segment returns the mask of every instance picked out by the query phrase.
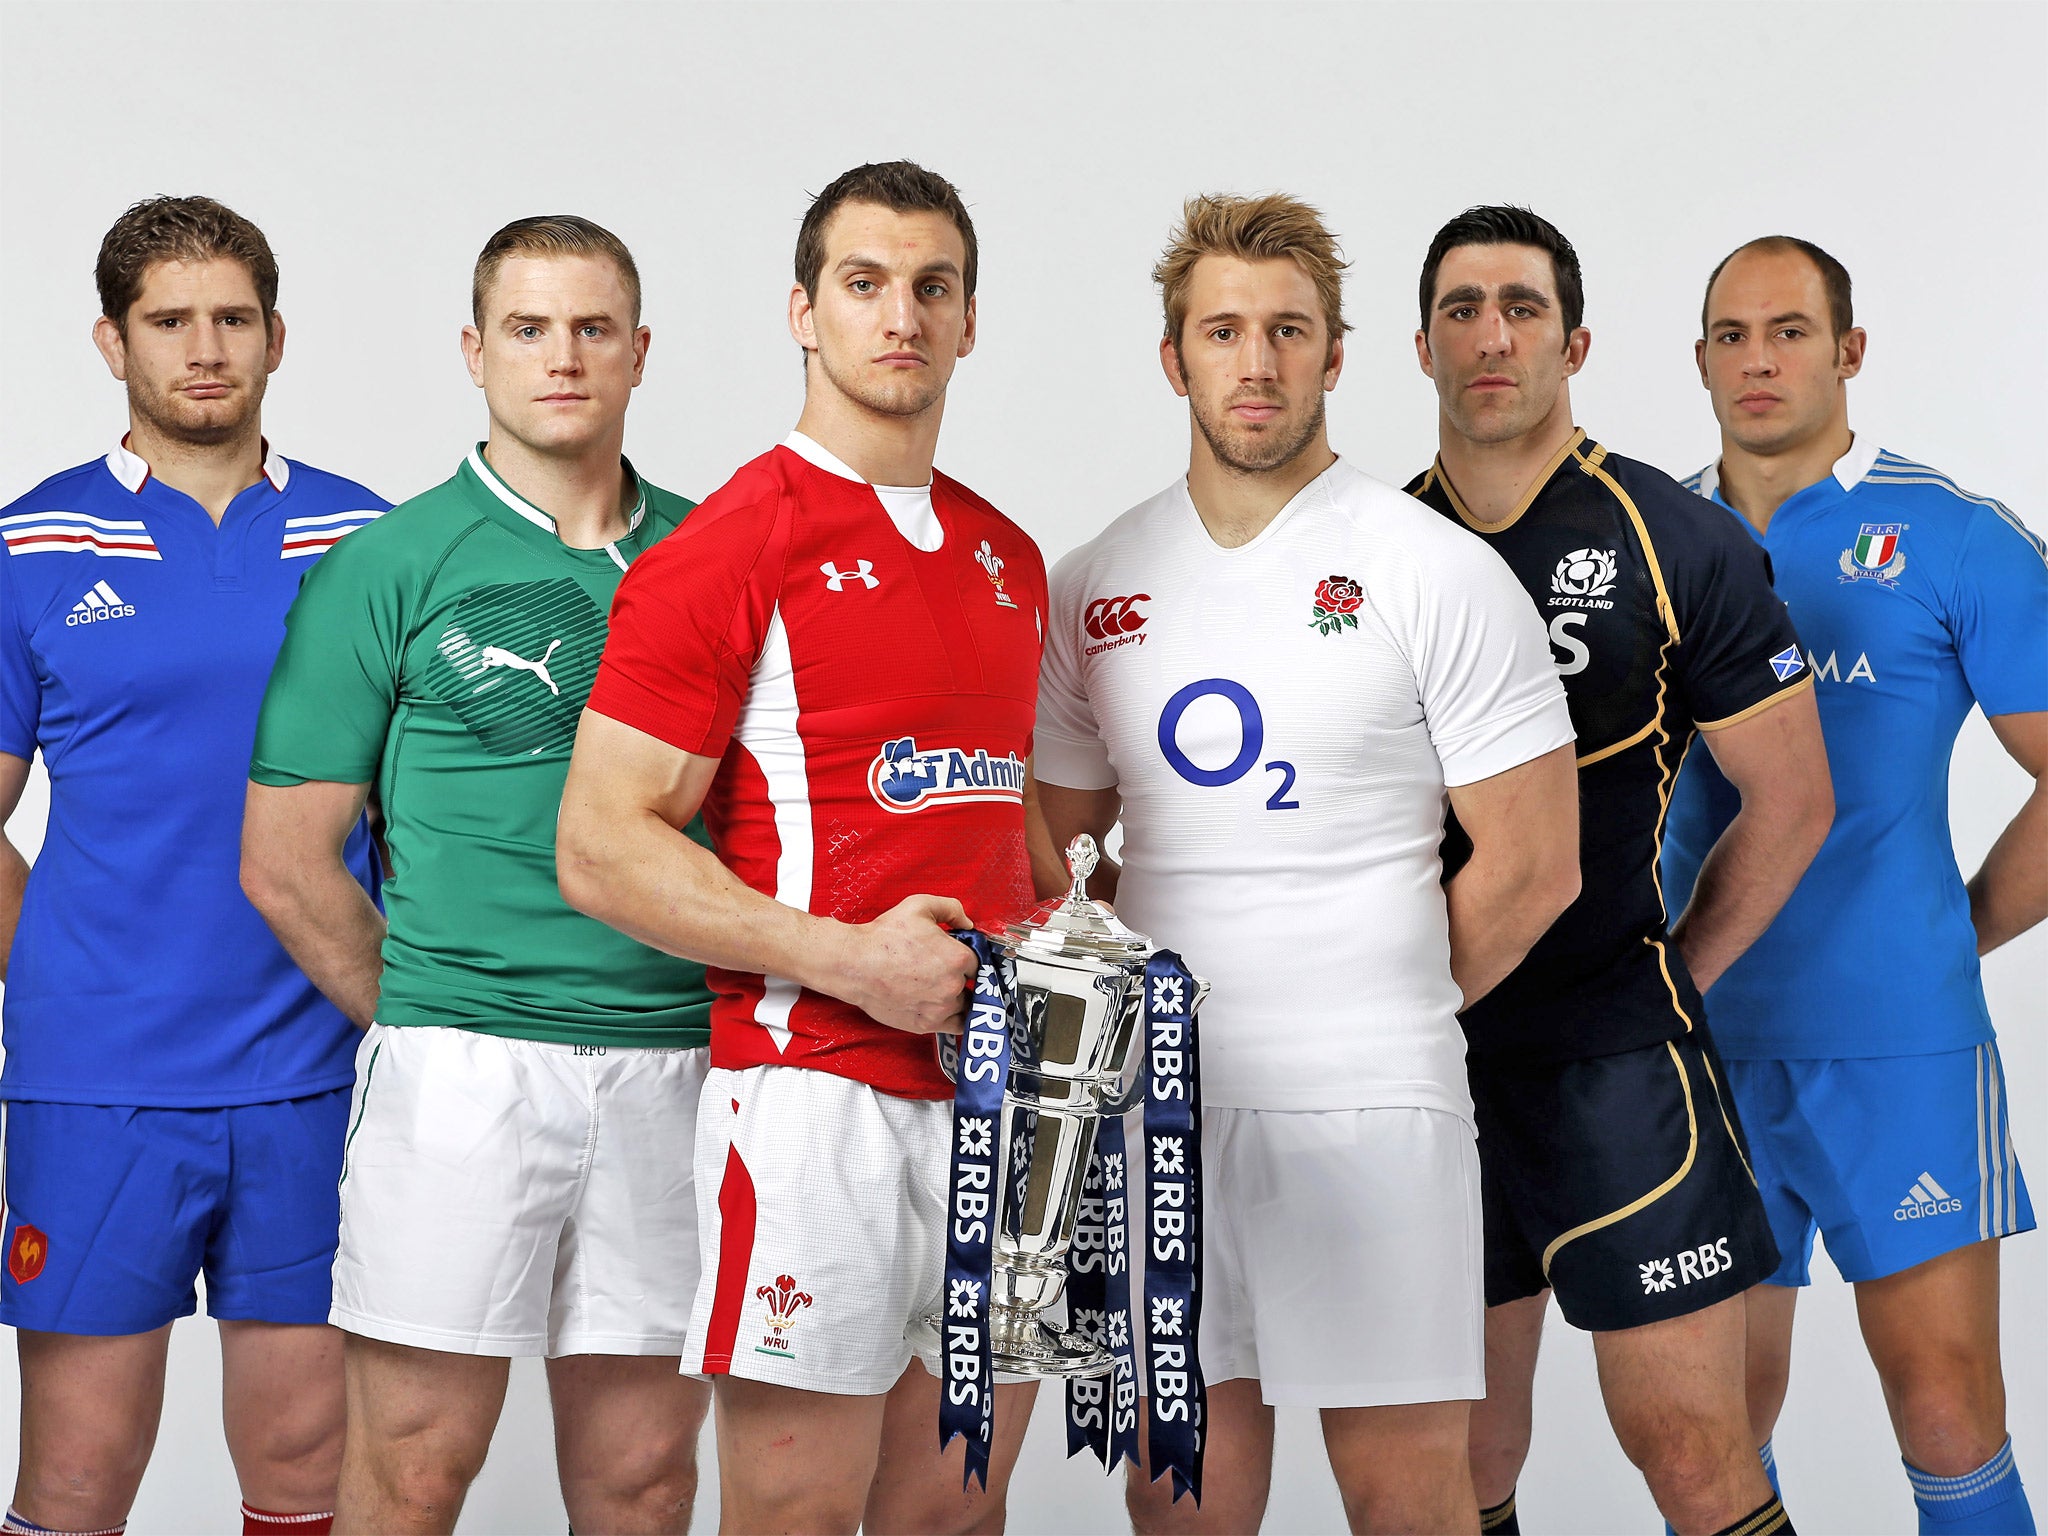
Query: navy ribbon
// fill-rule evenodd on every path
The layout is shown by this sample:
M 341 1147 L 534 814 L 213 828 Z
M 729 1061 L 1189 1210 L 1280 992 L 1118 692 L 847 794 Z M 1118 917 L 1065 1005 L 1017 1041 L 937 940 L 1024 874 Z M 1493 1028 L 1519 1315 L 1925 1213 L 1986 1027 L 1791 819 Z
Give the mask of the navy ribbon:
M 1126 1460 L 1138 1465 L 1137 1392 L 1130 1314 L 1129 1231 L 1125 1124 L 1121 1114 L 1101 1119 L 1086 1176 L 1081 1207 L 1070 1250 L 1067 1295 L 1070 1326 L 1095 1343 L 1109 1346 L 1116 1359 L 1109 1377 L 1069 1378 L 1065 1398 L 1069 1457 L 1087 1448 L 1111 1471 Z
M 1146 1088 L 1144 1111 L 1147 1205 L 1144 1227 L 1147 1248 L 1143 1324 L 1149 1392 L 1148 1464 L 1154 1479 L 1171 1471 L 1174 1500 L 1190 1491 L 1199 1505 L 1206 1422 L 1206 1391 L 1197 1353 L 1200 1308 L 1199 1261 L 1201 1231 L 1200 1092 L 1194 1000 L 1198 985 L 1177 954 L 1161 950 L 1148 959 L 1145 972 Z
M 991 1337 L 992 1265 L 1001 1154 L 1000 1137 L 1004 1091 L 1009 1071 L 1014 965 L 985 934 L 970 930 L 955 935 L 974 952 L 978 968 L 957 1053 L 948 1208 L 948 1243 L 941 1320 L 942 1389 L 939 1422 L 940 1449 L 943 1454 L 957 1435 L 967 1441 L 963 1488 L 978 1477 L 985 1490 L 992 1446 L 995 1391 Z

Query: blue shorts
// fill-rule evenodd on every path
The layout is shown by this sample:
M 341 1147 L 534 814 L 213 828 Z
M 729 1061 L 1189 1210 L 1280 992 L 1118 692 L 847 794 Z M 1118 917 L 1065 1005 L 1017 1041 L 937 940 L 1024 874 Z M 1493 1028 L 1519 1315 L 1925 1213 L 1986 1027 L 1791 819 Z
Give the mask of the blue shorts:
M 2008 1131 L 2004 1077 L 1995 1044 L 1932 1055 L 1838 1060 L 1733 1060 L 1726 1066 L 1782 1262 L 1766 1284 L 1807 1285 L 1815 1230 L 1823 1235 L 1829 1257 L 1847 1281 L 1880 1279 L 1971 1243 L 2033 1229 L 2036 1221 Z
M 0 1323 L 23 1329 L 78 1335 L 123 1335 L 151 1331 L 196 1310 L 195 1276 L 205 1273 L 208 1313 L 215 1318 L 309 1325 L 327 1320 L 339 1220 L 338 1194 L 350 1089 L 288 1101 L 204 1110 L 12 1102 L 5 1105 L 5 1272 L 0 1277 Z

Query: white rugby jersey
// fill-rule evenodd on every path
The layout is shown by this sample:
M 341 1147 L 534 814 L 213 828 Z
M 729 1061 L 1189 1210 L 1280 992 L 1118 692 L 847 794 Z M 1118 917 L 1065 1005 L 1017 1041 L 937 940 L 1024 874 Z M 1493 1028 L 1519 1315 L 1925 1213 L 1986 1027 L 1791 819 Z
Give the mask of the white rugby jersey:
M 1118 913 L 1214 984 L 1202 1016 L 1202 1096 L 1211 1105 L 1280 1111 L 1417 1105 L 1471 1117 L 1439 859 L 1449 787 L 1483 780 L 1573 741 L 1572 723 L 1539 615 L 1506 564 L 1479 538 L 1341 460 L 1295 496 L 1259 537 L 1236 549 L 1220 548 L 1203 527 L 1183 480 L 1127 513 L 1054 571 L 1035 738 L 1036 777 L 1054 786 L 1121 789 L 1125 836 Z

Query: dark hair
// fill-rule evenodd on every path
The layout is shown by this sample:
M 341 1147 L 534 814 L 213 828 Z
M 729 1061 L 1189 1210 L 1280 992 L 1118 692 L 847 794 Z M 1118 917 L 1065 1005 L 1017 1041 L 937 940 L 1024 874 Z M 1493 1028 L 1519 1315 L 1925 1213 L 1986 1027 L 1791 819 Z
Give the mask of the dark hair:
M 279 278 L 276 261 L 266 238 L 254 224 L 217 201 L 203 196 L 180 197 L 161 196 L 136 203 L 120 216 L 104 238 L 94 272 L 103 314 L 125 334 L 126 314 L 140 296 L 150 268 L 163 261 L 233 260 L 246 268 L 256 290 L 267 328 L 274 311 Z
M 962 279 L 966 297 L 972 297 L 977 284 L 978 246 L 972 221 L 957 189 L 943 177 L 910 161 L 901 160 L 860 165 L 841 174 L 814 198 L 800 225 L 794 259 L 795 279 L 813 300 L 825 258 L 824 232 L 829 219 L 844 203 L 865 202 L 903 213 L 929 211 L 945 213 L 955 223 L 964 241 L 965 257 Z
M 1574 247 L 1553 224 L 1526 208 L 1508 205 L 1472 206 L 1441 227 L 1430 244 L 1420 275 L 1420 325 L 1426 336 L 1434 303 L 1437 275 L 1443 259 L 1454 248 L 1469 245 L 1521 244 L 1543 250 L 1551 260 L 1566 336 L 1583 323 L 1584 291 L 1580 262 Z
M 472 285 L 473 322 L 480 328 L 483 324 L 483 298 L 506 258 L 522 255 L 540 257 L 589 256 L 609 259 L 616 265 L 631 299 L 631 325 L 640 323 L 641 289 L 637 265 L 625 244 L 616 235 L 592 221 L 575 215 L 530 216 L 510 222 L 490 237 L 476 260 Z
M 1853 327 L 1852 286 L 1850 275 L 1842 263 L 1820 247 L 1804 239 L 1783 235 L 1770 235 L 1750 240 L 1725 256 L 1714 268 L 1708 279 L 1702 302 L 1701 332 L 1704 339 L 1708 324 L 1708 310 L 1714 285 L 1729 262 L 1739 255 L 1754 251 L 1782 253 L 1795 251 L 1810 259 L 1823 281 L 1833 333 L 1836 339 Z

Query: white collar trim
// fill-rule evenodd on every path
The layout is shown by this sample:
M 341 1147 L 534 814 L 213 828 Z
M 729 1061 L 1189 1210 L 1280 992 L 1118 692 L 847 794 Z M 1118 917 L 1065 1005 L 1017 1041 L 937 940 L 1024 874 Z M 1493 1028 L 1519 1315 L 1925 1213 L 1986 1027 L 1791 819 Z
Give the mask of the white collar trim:
M 104 459 L 108 470 L 132 494 L 139 493 L 151 476 L 151 469 L 147 462 L 129 448 L 125 434 Z M 262 471 L 276 492 L 284 493 L 289 481 L 289 465 L 282 455 L 275 453 L 265 438 L 260 445 L 264 455 Z
M 1854 490 L 1867 476 L 1882 451 L 1874 437 L 1854 435 L 1850 449 L 1832 466 L 1831 474 L 1845 492 Z M 1699 494 L 1709 499 L 1716 498 L 1719 488 L 1720 459 L 1716 459 L 1700 472 Z
M 483 454 L 483 443 L 472 446 L 467 462 L 479 479 L 503 504 L 523 518 L 552 535 L 560 537 L 555 520 L 512 490 L 489 465 Z M 637 530 L 646 515 L 647 506 L 644 482 L 635 474 L 635 483 L 639 493 L 638 499 L 629 517 L 629 535 Z M 630 461 L 621 460 L 630 474 Z
M 867 485 L 871 483 L 814 439 L 799 431 L 793 430 L 781 444 L 818 469 L 858 484 Z M 928 491 L 932 482 L 927 481 L 925 485 L 913 487 L 875 486 L 877 490 Z

